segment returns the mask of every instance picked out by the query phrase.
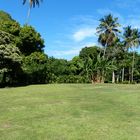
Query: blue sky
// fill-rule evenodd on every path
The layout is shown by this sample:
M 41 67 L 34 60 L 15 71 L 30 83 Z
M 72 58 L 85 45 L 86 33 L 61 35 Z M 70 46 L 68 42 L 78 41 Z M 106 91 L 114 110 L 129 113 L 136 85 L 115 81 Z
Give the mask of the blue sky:
M 140 9 L 139 11 L 140 0 L 124 0 L 126 1 L 118 0 L 43 0 L 39 8 L 35 8 L 31 10 L 30 23 L 33 27 L 35 27 L 38 32 L 40 32 L 45 41 L 45 51 L 49 56 L 53 56 L 59 58 L 71 59 L 73 56 L 78 55 L 80 50 L 85 46 L 98 45 L 97 41 L 96 28 L 98 26 L 100 18 L 109 13 L 111 13 L 115 16 L 119 17 L 119 21 L 122 26 L 123 27 L 128 25 L 132 25 L 133 27 L 140 28 Z M 26 21 L 28 6 L 28 4 L 22 6 L 22 0 L 1 0 L 0 9 L 5 11 L 11 14 L 11 16 L 23 25 Z

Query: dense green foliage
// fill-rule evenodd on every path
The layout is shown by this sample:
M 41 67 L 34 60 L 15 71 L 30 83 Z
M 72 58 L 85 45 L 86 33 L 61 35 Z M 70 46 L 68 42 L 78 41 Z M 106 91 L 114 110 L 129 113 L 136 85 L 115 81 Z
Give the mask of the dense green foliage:
M 41 52 L 44 47 L 44 42 L 39 33 L 37 33 L 33 27 L 25 25 L 25 26 L 22 27 L 19 33 L 19 37 L 22 43 L 19 47 L 21 51 L 24 55 L 30 55 L 32 52 L 39 51 Z
M 39 33 L 32 26 L 26 25 L 22 26 L 16 21 L 8 14 L 0 10 L 0 83 L 1 87 L 25 84 L 59 83 L 105 83 L 140 83 L 140 56 L 135 50 L 140 44 L 140 34 L 139 30 L 131 27 L 132 26 L 125 27 L 122 33 L 119 29 L 120 25 L 118 22 L 118 18 L 114 17 L 110 14 L 105 16 L 106 17 L 101 18 L 99 26 L 97 28 L 97 33 L 99 36 L 98 40 L 101 46 L 90 46 L 82 48 L 80 52 L 79 51 L 79 56 L 75 56 L 72 60 L 57 59 L 52 57 L 48 57 L 43 51 L 44 47 L 44 41 Z
M 0 89 L 0 113 L 1 111 L 0 120 L 0 140 L 94 140 L 139 140 L 140 138 L 140 96 L 140 85 L 129 85 L 97 84 L 93 85 L 89 84 L 50 84 L 46 85 L 36 85 L 23 87 L 11 88 Z
M 0 61 L 1 59 L 0 64 L 0 72 L 2 76 L 1 84 L 5 86 L 6 82 L 6 78 L 8 78 L 8 80 L 9 84 L 11 84 L 15 82 L 15 79 L 18 79 L 18 76 L 21 65 L 21 59 L 23 58 L 21 58 L 19 49 L 11 44 L 7 44 L 9 45 L 0 45 Z
M 1 10 L 0 11 L 0 21 L 8 21 L 6 20 L 10 21 L 13 20 L 11 16 L 7 13 Z

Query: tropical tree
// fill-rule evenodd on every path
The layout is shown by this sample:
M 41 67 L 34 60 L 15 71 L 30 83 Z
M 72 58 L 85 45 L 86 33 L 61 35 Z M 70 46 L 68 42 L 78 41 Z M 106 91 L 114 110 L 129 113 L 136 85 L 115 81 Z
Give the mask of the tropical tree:
M 7 44 L 11 43 L 13 41 L 12 37 L 14 37 L 12 35 L 6 32 L 0 30 L 0 45 Z
M 30 54 L 31 55 L 25 56 L 23 57 L 23 61 L 22 68 L 24 72 L 26 75 L 26 83 L 30 84 L 33 83 L 31 84 L 35 83 L 33 84 L 38 83 L 45 83 L 49 82 L 47 80 L 47 66 L 48 56 L 41 52 L 34 52 Z
M 6 78 L 10 79 L 8 81 L 8 82 L 13 83 L 13 81 L 16 77 L 17 79 L 17 75 L 20 68 L 22 58 L 20 52 L 18 48 L 11 44 L 4 44 L 6 45 L 2 44 L 4 45 L 0 45 L 0 73 L 2 76 L 2 80 L 1 82 L 2 86 L 6 86 L 6 81 L 7 83 Z
M 31 8 L 33 8 L 37 5 L 38 6 L 41 4 L 39 3 L 43 1 L 41 0 L 28 0 L 29 3 L 29 7 L 27 17 L 27 23 L 28 23 L 31 10 Z M 28 1 L 27 0 L 23 0 L 23 4 L 24 4 Z
M 11 15 L 1 10 L 0 11 L 0 21 L 9 21 L 13 20 L 14 21 L 11 16 Z
M 139 44 L 140 46 L 140 33 L 137 28 L 132 29 L 131 26 L 128 26 L 124 28 L 124 35 L 123 33 L 124 39 L 124 43 L 126 47 L 126 48 L 131 49 L 132 49 L 133 53 L 132 61 L 132 65 L 131 78 L 131 82 L 133 82 L 134 78 L 134 72 L 135 58 L 135 49 L 138 48 Z
M 103 57 L 105 57 L 105 55 L 107 47 L 112 46 L 115 41 L 116 41 L 118 33 L 120 33 L 120 30 L 118 29 L 120 26 L 119 22 L 118 24 L 118 19 L 116 16 L 115 18 L 110 14 L 105 16 L 99 20 L 100 22 L 99 26 L 97 28 L 97 34 L 99 34 L 98 42 L 104 47 L 104 53 Z
M 32 26 L 28 26 L 26 25 L 22 27 L 19 34 L 19 37 L 22 43 L 19 47 L 20 51 L 25 55 L 29 55 L 33 52 L 38 51 L 40 52 L 43 51 L 44 45 L 44 41 L 41 37 L 40 33 L 38 33 Z
M 71 72 L 71 74 L 77 75 L 82 73 L 80 72 L 84 71 L 83 70 L 84 65 L 82 59 L 81 60 L 79 56 L 75 56 L 70 62 L 69 60 L 70 65 L 69 68 Z
M 79 57 L 83 60 L 84 66 L 84 70 L 83 72 L 86 76 L 87 80 L 90 79 L 88 80 L 92 80 L 92 82 L 99 82 L 101 81 L 97 79 L 101 79 L 100 78 L 99 72 L 100 73 L 95 67 L 95 65 L 97 61 L 97 56 L 100 55 L 102 56 L 102 49 L 100 47 L 96 46 L 92 46 L 90 47 L 86 47 L 82 48 L 82 50 L 80 52 Z
M 98 42 L 104 47 L 103 59 L 105 59 L 106 51 L 108 47 L 109 49 L 109 47 L 114 45 L 114 44 L 118 39 L 118 33 L 120 33 L 120 30 L 118 29 L 120 26 L 120 24 L 118 22 L 118 18 L 116 17 L 114 17 L 110 14 L 107 15 L 100 19 L 100 23 L 98 27 L 97 28 L 97 34 L 99 34 Z M 105 73 L 105 69 L 102 69 L 102 82 L 104 82 Z

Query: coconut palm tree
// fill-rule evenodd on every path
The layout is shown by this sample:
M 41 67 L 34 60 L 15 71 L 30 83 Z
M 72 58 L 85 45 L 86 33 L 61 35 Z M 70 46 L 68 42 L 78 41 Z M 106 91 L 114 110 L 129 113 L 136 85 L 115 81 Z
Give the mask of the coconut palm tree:
M 135 57 L 135 49 L 139 47 L 140 43 L 140 31 L 139 33 L 138 29 L 132 29 L 131 26 L 126 26 L 128 27 L 124 28 L 124 35 L 123 33 L 124 39 L 124 43 L 126 47 L 126 48 L 130 49 L 128 48 L 132 49 L 133 53 L 132 61 L 132 65 L 131 78 L 131 82 L 133 82 L 134 76 L 134 71 Z
M 28 24 L 30 14 L 31 8 L 33 8 L 37 5 L 38 6 L 41 4 L 39 3 L 43 1 L 41 0 L 30 0 L 28 1 L 29 3 L 29 8 L 27 16 L 27 22 Z M 28 0 L 23 0 L 23 3 L 24 5 L 27 1 Z
M 120 25 L 118 22 L 118 18 L 116 17 L 114 17 L 110 14 L 109 14 L 105 16 L 99 20 L 100 22 L 100 23 L 96 30 L 97 30 L 97 34 L 99 35 L 98 41 L 104 48 L 103 59 L 105 59 L 106 51 L 106 49 L 110 46 L 114 45 L 114 44 L 118 39 L 117 35 L 118 37 L 118 33 L 120 33 L 119 29 L 117 29 L 121 26 Z M 105 73 L 105 69 L 102 69 L 102 79 L 103 79 L 102 81 L 104 82 Z
M 105 17 L 100 19 L 100 23 L 98 27 L 97 28 L 97 34 L 99 34 L 98 42 L 104 47 L 104 53 L 103 57 L 105 57 L 105 55 L 107 47 L 111 46 L 112 45 L 114 41 L 116 41 L 118 33 L 120 33 L 119 29 L 117 28 L 121 26 L 120 25 L 118 22 L 118 18 L 115 17 L 115 18 L 110 14 L 105 16 L 103 16 Z

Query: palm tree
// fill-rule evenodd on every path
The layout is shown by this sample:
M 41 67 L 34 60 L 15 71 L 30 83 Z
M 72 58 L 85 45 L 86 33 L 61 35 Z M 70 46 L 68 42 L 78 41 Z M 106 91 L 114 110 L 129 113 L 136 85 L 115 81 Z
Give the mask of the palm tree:
M 110 13 L 109 15 L 107 15 L 103 18 L 100 19 L 100 23 L 98 27 L 97 28 L 97 32 L 99 35 L 98 41 L 104 48 L 104 53 L 103 57 L 105 57 L 105 55 L 107 47 L 111 46 L 114 42 L 115 41 L 116 41 L 118 33 L 120 33 L 119 29 L 117 28 L 121 26 L 120 25 L 118 22 L 118 18 L 114 18 Z
M 32 7 L 33 9 L 36 5 L 39 6 L 40 5 L 40 1 L 42 2 L 42 0 L 34 0 L 29 0 L 29 8 L 27 16 L 27 22 L 28 24 L 30 13 Z M 28 0 L 23 0 L 23 4 L 25 4 L 27 1 Z
M 133 82 L 134 76 L 134 71 L 135 57 L 135 48 L 139 48 L 138 47 L 140 44 L 140 31 L 139 33 L 138 29 L 132 29 L 131 26 L 126 26 L 128 27 L 124 28 L 124 32 L 123 37 L 124 35 L 124 43 L 126 47 L 126 48 L 130 49 L 128 48 L 132 49 L 133 53 L 132 62 L 132 67 L 131 78 L 131 82 Z
M 119 29 L 117 29 L 121 26 L 120 25 L 118 22 L 118 18 L 115 17 L 115 18 L 110 14 L 107 15 L 100 19 L 100 23 L 96 30 L 97 30 L 97 34 L 99 34 L 98 42 L 104 47 L 103 59 L 105 59 L 106 51 L 106 49 L 110 46 L 114 45 L 114 44 L 118 39 L 117 35 L 118 37 L 118 33 L 120 33 Z M 105 73 L 105 69 L 102 69 L 102 79 L 103 79 L 102 81 L 104 82 Z

